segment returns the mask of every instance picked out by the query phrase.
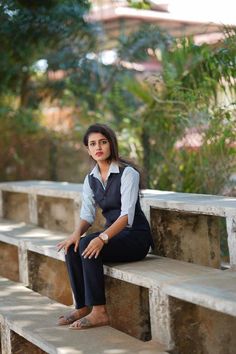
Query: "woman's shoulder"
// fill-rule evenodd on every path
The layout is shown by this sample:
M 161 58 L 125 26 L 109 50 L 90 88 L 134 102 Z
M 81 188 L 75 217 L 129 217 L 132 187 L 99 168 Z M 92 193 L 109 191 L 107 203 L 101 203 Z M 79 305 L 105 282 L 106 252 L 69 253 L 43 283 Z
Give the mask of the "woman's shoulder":
M 136 177 L 140 175 L 139 171 L 132 166 L 131 165 L 128 165 L 124 166 L 123 176 L 124 175 L 128 175 Z

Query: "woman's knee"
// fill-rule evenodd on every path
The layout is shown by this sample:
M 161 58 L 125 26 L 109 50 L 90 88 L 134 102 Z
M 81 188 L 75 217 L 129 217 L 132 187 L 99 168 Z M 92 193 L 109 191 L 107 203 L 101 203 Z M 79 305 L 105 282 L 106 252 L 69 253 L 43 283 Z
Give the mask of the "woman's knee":
M 96 237 L 97 237 L 97 233 L 95 234 L 91 234 L 81 238 L 79 244 L 79 251 L 80 255 L 82 254 L 85 249 L 86 249 L 90 242 L 90 241 Z
M 86 237 L 81 238 L 79 244 L 79 250 L 80 256 L 86 248 L 90 242 L 91 241 L 88 236 L 84 236 Z
M 69 261 L 75 258 L 75 257 L 79 257 L 78 256 L 77 252 L 74 251 L 74 246 L 76 245 L 70 245 L 68 249 L 67 250 L 66 256 L 66 260 Z

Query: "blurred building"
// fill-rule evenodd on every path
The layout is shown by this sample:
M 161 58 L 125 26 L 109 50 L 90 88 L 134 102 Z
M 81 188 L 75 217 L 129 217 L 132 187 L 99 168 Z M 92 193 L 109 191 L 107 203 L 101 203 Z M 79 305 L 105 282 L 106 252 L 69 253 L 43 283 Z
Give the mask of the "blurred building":
M 123 0 L 93 0 L 91 10 L 88 19 L 94 22 L 102 22 L 106 36 L 106 45 L 108 49 L 114 47 L 115 39 L 122 34 L 126 35 L 138 29 L 141 24 L 146 23 L 151 23 L 157 25 L 162 29 L 177 37 L 193 35 L 196 44 L 200 44 L 204 42 L 213 43 L 222 38 L 221 30 L 226 25 L 236 25 L 236 20 L 230 20 L 224 15 L 220 16 L 214 12 L 215 2 L 207 1 L 203 2 L 199 1 L 195 4 L 190 1 L 176 0 L 178 1 L 166 1 L 152 0 L 146 1 L 148 8 L 146 9 L 135 8 L 130 6 L 130 2 Z M 223 15 L 224 4 L 221 2 L 222 10 Z M 132 1 L 138 5 L 139 1 Z M 205 5 L 211 3 L 212 7 Z M 192 6 L 193 11 L 190 10 Z

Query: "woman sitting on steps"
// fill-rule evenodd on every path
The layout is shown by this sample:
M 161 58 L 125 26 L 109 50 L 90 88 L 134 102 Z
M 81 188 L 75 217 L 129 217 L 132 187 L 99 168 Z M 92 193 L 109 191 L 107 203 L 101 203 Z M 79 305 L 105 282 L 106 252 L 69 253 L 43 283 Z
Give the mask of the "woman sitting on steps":
M 103 263 L 108 262 L 126 262 L 139 261 L 146 256 L 153 242 L 148 222 L 140 206 L 139 197 L 139 172 L 126 161 L 119 157 L 117 139 L 115 133 L 108 126 L 101 124 L 94 124 L 88 128 L 83 140 L 89 154 L 96 164 L 92 171 L 85 177 L 83 188 L 83 199 L 79 225 L 72 235 L 57 245 L 59 251 L 64 249 L 67 267 L 70 281 L 75 301 L 75 309 L 59 318 L 58 325 L 70 325 L 70 329 L 77 330 L 109 324 L 109 320 L 105 304 L 106 304 L 104 284 Z M 96 205 L 101 208 L 106 221 L 104 230 L 81 237 L 94 222 Z

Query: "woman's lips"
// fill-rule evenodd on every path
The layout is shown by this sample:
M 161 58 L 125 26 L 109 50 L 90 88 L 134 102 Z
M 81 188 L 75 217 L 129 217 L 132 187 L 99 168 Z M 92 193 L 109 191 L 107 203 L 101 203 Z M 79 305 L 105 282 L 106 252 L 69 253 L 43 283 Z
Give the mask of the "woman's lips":
M 103 152 L 98 152 L 94 155 L 99 156 L 103 155 Z

